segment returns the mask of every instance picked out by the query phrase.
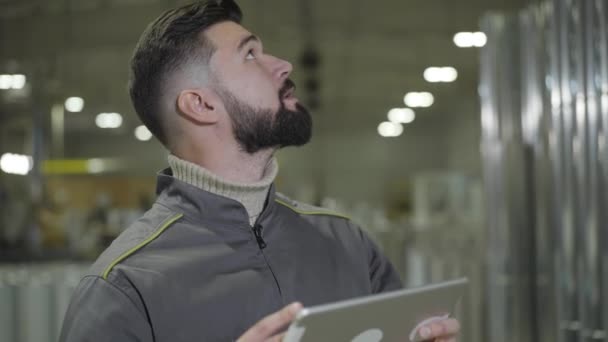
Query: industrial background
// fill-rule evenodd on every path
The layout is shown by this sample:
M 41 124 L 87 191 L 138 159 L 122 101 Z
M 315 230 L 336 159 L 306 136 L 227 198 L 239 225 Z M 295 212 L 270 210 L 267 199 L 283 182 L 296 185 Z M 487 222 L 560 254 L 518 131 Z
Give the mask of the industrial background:
M 608 219 L 603 209 L 608 203 L 608 6 L 607 0 L 400 0 L 240 0 L 245 26 L 261 38 L 266 51 L 292 62 L 298 97 L 313 111 L 313 142 L 303 148 L 288 148 L 279 152 L 278 190 L 299 200 L 329 207 L 351 216 L 377 240 L 396 266 L 408 287 L 466 276 L 472 281 L 458 312 L 463 324 L 462 342 L 608 341 L 608 248 L 604 248 Z M 175 0 L 0 0 L 0 342 L 55 342 L 71 291 L 92 259 L 154 201 L 155 174 L 166 165 L 166 152 L 139 122 L 126 91 L 129 58 L 144 27 L 164 10 L 186 2 Z

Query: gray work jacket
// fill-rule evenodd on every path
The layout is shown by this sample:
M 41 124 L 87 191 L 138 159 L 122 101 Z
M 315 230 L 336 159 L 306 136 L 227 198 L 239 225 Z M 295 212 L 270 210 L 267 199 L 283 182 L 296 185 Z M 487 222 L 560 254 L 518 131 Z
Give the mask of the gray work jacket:
M 399 277 L 390 263 L 367 236 L 347 218 L 322 209 L 295 202 L 278 193 L 271 187 L 264 209 L 252 229 L 246 210 L 239 202 L 207 192 L 173 178 L 169 169 L 159 173 L 157 191 L 158 197 L 152 208 L 118 237 L 101 255 L 75 290 L 63 324 L 60 341 L 72 342 L 93 341 L 154 341 L 158 342 L 233 341 L 263 317 L 294 301 L 310 306 L 401 288 Z

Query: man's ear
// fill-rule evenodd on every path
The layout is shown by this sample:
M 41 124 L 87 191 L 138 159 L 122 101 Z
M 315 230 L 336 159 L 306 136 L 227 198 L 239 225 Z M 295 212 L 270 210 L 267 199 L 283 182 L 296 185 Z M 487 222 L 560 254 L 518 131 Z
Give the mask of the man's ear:
M 185 89 L 180 92 L 177 99 L 177 105 L 178 113 L 189 120 L 199 124 L 215 124 L 219 119 L 217 108 L 219 104 L 217 96 L 211 91 L 207 89 L 200 89 L 194 88 L 192 89 Z

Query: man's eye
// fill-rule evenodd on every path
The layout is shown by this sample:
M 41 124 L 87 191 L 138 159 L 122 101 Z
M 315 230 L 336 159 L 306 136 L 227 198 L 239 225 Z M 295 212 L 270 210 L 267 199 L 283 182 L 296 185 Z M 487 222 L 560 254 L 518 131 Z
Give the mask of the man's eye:
M 246 59 L 250 60 L 255 59 L 255 54 L 254 56 L 253 50 L 249 50 L 246 56 Z

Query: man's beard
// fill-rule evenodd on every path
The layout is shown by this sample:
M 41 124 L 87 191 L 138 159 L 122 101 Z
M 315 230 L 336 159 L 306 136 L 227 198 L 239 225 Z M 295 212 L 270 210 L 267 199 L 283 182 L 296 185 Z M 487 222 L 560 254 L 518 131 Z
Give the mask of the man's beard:
M 276 112 L 270 109 L 256 108 L 241 101 L 228 90 L 220 86 L 217 90 L 224 103 L 225 107 L 231 118 L 235 138 L 243 150 L 250 154 L 269 148 L 280 148 L 288 146 L 300 146 L 305 144 L 310 140 L 312 133 L 312 118 L 307 109 L 296 102 L 296 111 L 286 108 L 283 101 L 284 95 L 295 86 L 289 78 L 278 93 L 280 106 Z

